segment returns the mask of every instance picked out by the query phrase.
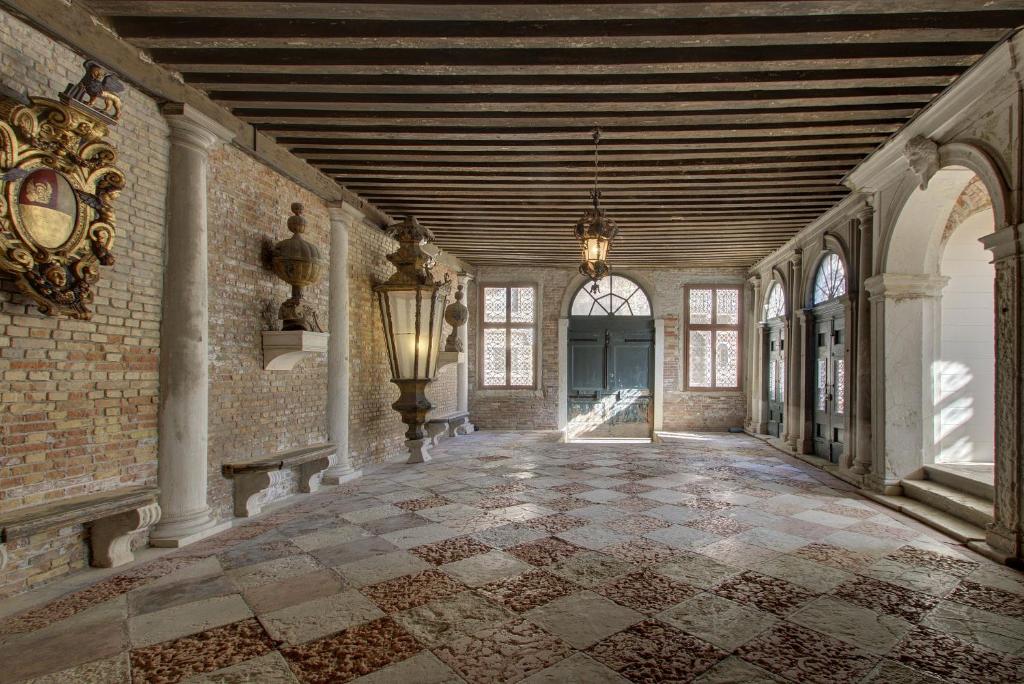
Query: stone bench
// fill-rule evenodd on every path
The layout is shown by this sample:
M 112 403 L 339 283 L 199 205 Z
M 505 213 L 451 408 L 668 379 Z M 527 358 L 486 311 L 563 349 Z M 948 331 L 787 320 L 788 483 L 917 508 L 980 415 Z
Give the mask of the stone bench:
M 161 512 L 158 502 L 159 488 L 152 486 L 134 486 L 61 499 L 16 510 L 0 516 L 0 570 L 7 564 L 6 545 L 14 540 L 27 538 L 39 533 L 82 523 L 90 528 L 91 564 L 96 567 L 115 567 L 134 561 L 134 555 L 130 546 L 132 534 L 150 527 L 159 521 Z
M 469 420 L 469 412 L 458 412 L 441 417 L 428 419 L 426 426 L 427 437 L 435 447 L 444 437 L 471 434 L 474 430 L 474 426 Z
M 263 492 L 282 481 L 287 470 L 294 467 L 299 467 L 299 492 L 310 493 L 318 489 L 319 483 L 314 478 L 330 466 L 330 457 L 336 452 L 336 445 L 332 443 L 322 443 L 279 453 L 272 458 L 256 461 L 226 464 L 222 466 L 222 473 L 225 477 L 234 481 L 234 512 L 237 517 L 249 517 L 257 515 L 261 510 Z

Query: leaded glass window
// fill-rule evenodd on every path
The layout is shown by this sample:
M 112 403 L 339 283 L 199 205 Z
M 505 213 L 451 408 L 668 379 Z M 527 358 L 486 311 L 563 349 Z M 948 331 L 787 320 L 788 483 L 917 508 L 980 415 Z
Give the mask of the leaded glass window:
M 571 309 L 572 316 L 651 316 L 650 300 L 636 282 L 622 276 L 610 275 L 596 281 L 596 291 L 592 284 L 588 284 L 581 288 L 574 297 Z
M 772 401 L 776 400 L 777 370 L 777 360 L 772 360 L 769 364 L 768 398 Z
M 499 286 L 483 285 L 481 301 L 482 332 L 481 345 L 481 386 L 488 388 L 533 388 L 536 381 L 536 331 L 537 303 L 536 288 L 532 286 Z
M 764 318 L 766 321 L 775 318 L 785 316 L 785 297 L 782 288 L 778 282 L 773 282 L 768 292 L 766 300 Z
M 816 409 L 823 412 L 826 408 L 827 380 L 827 360 L 819 358 L 817 362 L 816 401 Z
M 847 286 L 846 273 L 841 260 L 837 254 L 831 252 L 820 262 L 815 279 L 813 301 L 815 305 L 823 303 L 847 294 Z
M 739 387 L 740 369 L 740 316 L 741 306 L 739 287 L 695 286 L 686 289 L 687 312 L 685 321 L 688 328 L 686 337 L 687 383 L 688 388 L 712 388 L 734 389 Z
M 845 364 L 844 359 L 838 358 L 835 361 L 835 413 L 840 414 L 845 413 L 846 379 L 845 372 Z

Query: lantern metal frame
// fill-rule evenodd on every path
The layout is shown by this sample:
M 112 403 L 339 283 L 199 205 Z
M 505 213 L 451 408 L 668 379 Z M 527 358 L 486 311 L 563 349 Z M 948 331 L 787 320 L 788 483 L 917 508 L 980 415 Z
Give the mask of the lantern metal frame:
M 583 216 L 578 220 L 574 229 L 574 235 L 580 244 L 581 258 L 580 273 L 595 283 L 602 278 L 610 274 L 611 268 L 608 262 L 608 255 L 613 240 L 617 237 L 619 230 L 615 221 L 607 215 L 600 205 L 601 192 L 599 188 L 599 165 L 598 148 L 600 140 L 600 129 L 593 132 L 594 148 L 594 186 L 591 192 L 593 207 L 585 210 Z
M 399 388 L 400 396 L 392 405 L 407 426 L 406 435 L 410 464 L 430 461 L 429 444 L 425 430 L 427 415 L 432 407 L 425 394 L 426 387 L 437 374 L 443 316 L 450 288 L 450 278 L 438 282 L 430 271 L 434 265 L 434 258 L 423 250 L 423 245 L 434 239 L 432 233 L 414 218 L 410 217 L 390 227 L 389 234 L 400 243 L 398 249 L 386 257 L 397 269 L 389 279 L 375 286 L 392 376 L 391 381 Z M 404 304 L 405 310 L 400 310 L 399 303 Z M 405 329 L 411 324 L 412 331 Z

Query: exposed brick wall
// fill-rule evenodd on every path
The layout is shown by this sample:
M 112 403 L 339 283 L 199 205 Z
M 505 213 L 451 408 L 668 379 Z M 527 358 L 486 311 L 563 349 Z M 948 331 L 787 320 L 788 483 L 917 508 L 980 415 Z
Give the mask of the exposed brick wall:
M 558 328 L 563 300 L 576 275 L 573 269 L 543 268 L 501 268 L 487 267 L 479 269 L 470 295 L 470 411 L 473 422 L 481 429 L 522 429 L 557 430 L 558 403 Z M 683 340 L 680 322 L 683 311 L 683 287 L 693 283 L 743 284 L 744 271 L 738 269 L 724 270 L 702 269 L 635 269 L 623 275 L 635 275 L 648 289 L 655 302 L 656 314 L 665 319 L 664 429 L 668 431 L 698 429 L 725 429 L 732 426 L 742 426 L 745 413 L 745 401 L 742 389 L 735 391 L 696 392 L 684 390 L 682 368 Z M 538 390 L 483 390 L 479 388 L 478 292 L 481 284 L 499 284 L 509 282 L 537 283 L 541 299 L 540 344 L 541 374 Z
M 305 239 L 318 247 L 325 259 L 330 257 L 330 223 L 324 201 L 233 147 L 222 146 L 210 152 L 208 186 L 209 304 L 209 503 L 221 518 L 232 516 L 232 483 L 221 475 L 221 464 L 265 458 L 278 452 L 327 440 L 326 414 L 327 354 L 309 355 L 290 371 L 263 370 L 262 349 L 263 309 L 269 303 L 275 313 L 280 303 L 290 296 L 290 287 L 262 265 L 261 252 L 264 241 L 276 242 L 292 235 L 285 227 L 293 201 L 304 204 L 306 223 Z M 326 269 L 320 283 L 305 290 L 306 301 L 316 309 L 323 329 L 328 328 L 328 276 Z
M 157 439 L 158 350 L 162 276 L 161 269 L 168 151 L 166 127 L 153 101 L 129 87 L 123 95 L 123 121 L 112 129 L 110 139 L 119 151 L 119 166 L 126 174 L 127 186 L 116 202 L 118 232 L 113 249 L 116 265 L 102 269 L 91 322 L 45 317 L 9 281 L 0 279 L 0 513 L 42 501 L 155 480 Z M 0 81 L 9 88 L 35 96 L 55 98 L 68 82 L 80 79 L 83 58 L 0 11 Z M 10 564 L 0 576 L 0 598 L 83 566 L 87 561 L 82 527 L 73 527 L 9 544 Z

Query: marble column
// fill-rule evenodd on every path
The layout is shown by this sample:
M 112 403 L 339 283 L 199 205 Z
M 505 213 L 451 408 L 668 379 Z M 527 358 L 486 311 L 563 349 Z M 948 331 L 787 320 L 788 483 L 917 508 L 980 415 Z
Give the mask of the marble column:
M 996 407 L 995 416 L 994 520 L 987 532 L 986 541 L 989 545 L 1020 560 L 1024 557 L 1024 454 L 1021 443 L 1024 430 L 1024 312 L 1024 227 L 1011 225 L 981 239 L 985 247 L 993 253 L 995 270 Z
M 747 429 L 752 432 L 761 433 L 760 425 L 762 421 L 763 407 L 761 399 L 763 394 L 763 380 L 762 361 L 763 343 L 759 312 L 761 301 L 761 278 L 758 274 L 747 279 L 749 302 L 746 313 L 748 324 L 745 329 L 754 331 L 747 343 L 747 369 L 746 386 L 748 403 L 747 408 Z
M 870 471 L 872 463 L 871 382 L 871 313 L 868 293 L 864 286 L 865 281 L 873 275 L 873 207 L 866 203 L 856 218 L 859 254 L 856 314 L 855 360 L 856 372 L 854 391 L 853 423 L 850 427 L 854 443 L 854 458 L 851 471 L 855 474 L 863 476 Z
M 804 399 L 802 380 L 805 368 L 803 355 L 806 344 L 804 317 L 791 316 L 789 320 L 790 330 L 786 338 L 786 371 L 787 375 L 785 403 L 786 409 L 782 439 L 792 450 L 806 453 L 806 438 L 801 442 L 805 413 L 803 409 Z M 788 298 L 792 310 L 796 311 L 804 301 L 802 293 L 802 250 L 796 248 L 788 264 L 788 280 L 790 287 Z
M 350 369 L 348 247 L 350 225 L 362 221 L 363 215 L 354 206 L 345 203 L 329 207 L 331 230 L 329 285 L 329 318 L 327 418 L 329 438 L 337 447 L 331 466 L 324 473 L 322 483 L 330 485 L 337 485 L 361 476 L 361 472 L 353 467 L 349 450 L 349 379 Z
M 207 186 L 208 154 L 213 145 L 232 139 L 231 131 L 187 105 L 170 102 L 161 109 L 169 126 L 169 180 L 167 194 L 167 220 L 159 369 L 160 386 L 158 472 L 162 518 L 150 535 L 150 544 L 159 547 L 179 547 L 206 537 L 230 526 L 230 521 L 218 523 L 207 504 L 208 460 L 208 302 Z
M 468 403 L 469 385 L 469 370 L 468 365 L 469 351 L 468 336 L 469 320 L 458 329 L 458 336 L 466 358 L 457 364 L 457 412 L 462 413 L 468 413 L 469 409 Z M 466 294 L 468 303 L 469 282 L 474 277 L 462 271 L 458 276 L 460 282 L 463 286 L 463 290 Z M 459 426 L 461 434 L 471 434 L 475 429 L 468 417 L 465 422 Z

